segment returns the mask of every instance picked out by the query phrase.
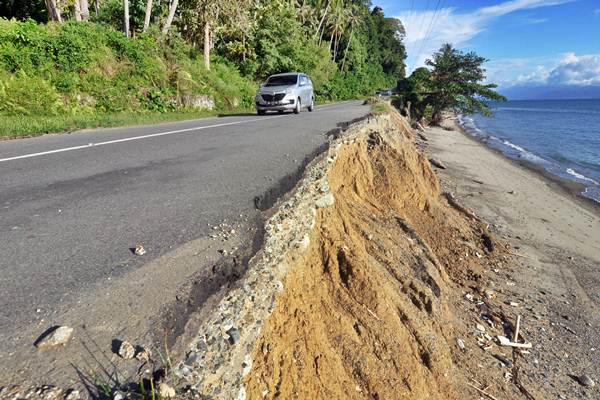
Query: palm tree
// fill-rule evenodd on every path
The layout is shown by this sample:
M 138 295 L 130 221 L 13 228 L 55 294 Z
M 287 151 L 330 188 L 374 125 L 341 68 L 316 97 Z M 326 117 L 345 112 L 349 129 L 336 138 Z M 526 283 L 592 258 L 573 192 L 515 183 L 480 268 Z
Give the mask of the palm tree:
M 145 12 L 145 17 L 144 21 L 143 32 L 146 32 L 149 27 L 152 12 L 153 0 L 147 0 Z
M 175 12 L 176 12 L 179 0 L 173 0 L 169 9 L 168 15 L 164 25 L 162 29 L 162 34 L 165 35 L 167 34 L 174 18 Z
M 124 10 L 124 28 L 125 36 L 128 37 L 130 36 L 129 15 L 129 0 L 123 0 Z
M 344 71 L 347 55 L 352 39 L 355 26 L 356 26 L 362 22 L 362 16 L 359 9 L 355 6 L 352 6 L 348 11 L 348 20 L 350 27 L 350 32 L 349 36 L 344 53 L 341 70 Z

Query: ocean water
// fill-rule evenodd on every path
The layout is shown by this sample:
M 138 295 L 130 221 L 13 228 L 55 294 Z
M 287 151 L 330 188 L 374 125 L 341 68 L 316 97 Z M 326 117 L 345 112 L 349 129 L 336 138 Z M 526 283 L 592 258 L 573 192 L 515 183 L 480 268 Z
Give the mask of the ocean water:
M 526 161 L 542 167 L 551 174 L 586 185 L 582 195 L 600 202 L 600 100 L 573 100 L 511 101 L 491 104 L 495 115 L 489 118 L 480 115 L 466 116 L 459 116 L 459 121 L 465 131 L 512 158 Z

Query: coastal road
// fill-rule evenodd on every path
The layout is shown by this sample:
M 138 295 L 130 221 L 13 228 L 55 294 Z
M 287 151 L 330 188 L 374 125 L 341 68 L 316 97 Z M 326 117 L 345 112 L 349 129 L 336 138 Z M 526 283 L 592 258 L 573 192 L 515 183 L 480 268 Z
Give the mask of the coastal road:
M 135 308 L 138 319 L 148 312 L 136 304 L 146 298 L 152 298 L 154 309 L 170 298 L 169 291 L 182 283 L 203 264 L 178 256 L 177 249 L 212 233 L 213 226 L 222 222 L 248 221 L 242 228 L 249 232 L 261 211 L 256 209 L 254 199 L 268 192 L 287 176 L 296 173 L 305 159 L 327 141 L 325 134 L 339 124 L 366 115 L 370 109 L 357 101 L 320 106 L 312 113 L 258 116 L 250 114 L 129 128 L 102 129 L 0 142 L 0 359 L 5 360 L 0 367 L 0 377 L 36 381 L 29 375 L 64 376 L 61 366 L 74 363 L 69 349 L 54 353 L 37 353 L 31 344 L 37 336 L 52 325 L 69 324 L 89 329 L 102 347 L 106 338 L 118 331 L 110 327 L 112 319 L 136 317 L 125 315 Z M 167 256 L 179 260 L 182 267 L 176 265 L 166 272 L 160 266 L 145 267 Z M 148 251 L 144 256 L 135 256 L 129 248 L 141 243 Z M 218 249 L 204 246 L 212 261 Z M 163 284 L 157 293 L 152 279 Z M 91 317 L 101 309 L 105 309 L 105 315 Z M 240 246 L 246 244 L 247 238 L 239 237 Z M 106 326 L 94 330 L 96 323 Z M 184 253 L 198 256 L 199 251 Z M 134 299 L 125 298 L 135 291 Z

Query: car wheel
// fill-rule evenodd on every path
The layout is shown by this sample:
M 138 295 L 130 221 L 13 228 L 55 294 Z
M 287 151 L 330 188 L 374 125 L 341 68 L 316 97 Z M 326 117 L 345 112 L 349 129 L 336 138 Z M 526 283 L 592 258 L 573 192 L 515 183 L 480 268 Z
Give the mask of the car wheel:
M 257 114 L 260 115 L 265 115 L 266 113 L 266 111 L 264 110 L 257 110 Z
M 296 107 L 294 108 L 294 112 L 295 114 L 299 114 L 301 109 L 301 101 L 299 97 L 296 102 Z
M 278 110 L 279 115 L 280 114 L 283 114 L 284 112 L 284 110 Z
M 311 101 L 311 103 L 308 107 L 308 111 L 311 112 L 314 110 L 314 98 L 312 98 Z

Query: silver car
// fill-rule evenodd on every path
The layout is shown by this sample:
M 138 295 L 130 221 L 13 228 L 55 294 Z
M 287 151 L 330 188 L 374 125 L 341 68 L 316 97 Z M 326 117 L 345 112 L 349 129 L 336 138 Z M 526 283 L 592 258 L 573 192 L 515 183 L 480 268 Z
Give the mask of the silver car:
M 314 96 L 313 85 L 310 79 L 306 74 L 297 72 L 278 74 L 270 76 L 260 88 L 256 95 L 255 100 L 256 110 L 259 115 L 263 115 L 268 111 L 278 111 L 280 114 L 287 110 L 293 110 L 297 115 L 303 107 L 313 112 L 314 106 Z

